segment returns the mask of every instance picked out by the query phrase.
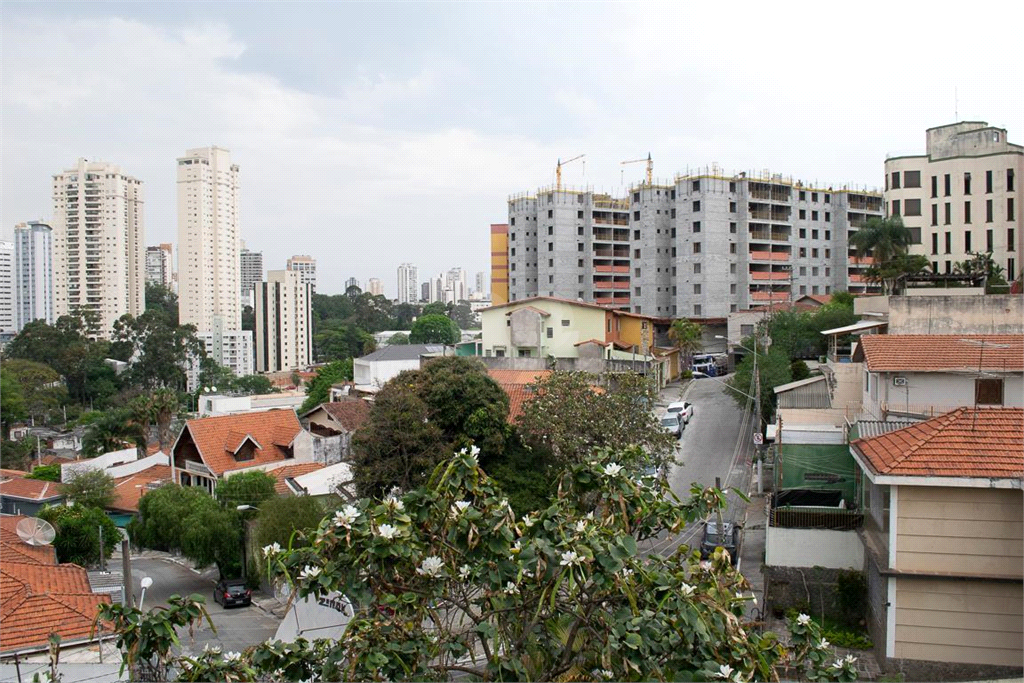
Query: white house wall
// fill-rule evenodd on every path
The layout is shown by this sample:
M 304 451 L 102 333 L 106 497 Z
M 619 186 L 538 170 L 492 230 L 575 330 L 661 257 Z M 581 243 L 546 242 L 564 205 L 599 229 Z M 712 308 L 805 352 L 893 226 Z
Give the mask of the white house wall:
M 883 403 L 891 411 L 912 410 L 924 406 L 934 406 L 936 415 L 963 406 L 973 406 L 975 398 L 975 378 L 982 377 L 992 378 L 1002 376 L 1004 380 L 1003 407 L 1024 407 L 1024 378 L 1021 374 L 1009 375 L 980 374 L 969 369 L 959 372 L 934 372 L 870 373 L 870 387 L 865 387 L 862 377 L 863 410 L 881 420 Z M 897 376 L 907 378 L 906 386 L 895 386 L 892 379 Z
M 771 526 L 767 528 L 765 564 L 769 566 L 796 567 L 821 567 L 835 569 L 849 569 L 862 570 L 864 562 L 864 547 L 855 531 L 838 531 L 832 530 L 780 528 Z

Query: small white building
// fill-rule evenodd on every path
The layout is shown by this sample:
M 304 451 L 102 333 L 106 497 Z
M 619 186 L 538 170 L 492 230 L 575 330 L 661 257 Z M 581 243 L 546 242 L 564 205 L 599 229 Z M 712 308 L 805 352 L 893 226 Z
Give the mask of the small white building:
M 404 345 L 388 346 L 366 356 L 354 359 L 353 367 L 355 390 L 364 393 L 376 393 L 385 383 L 405 370 L 416 370 L 420 368 L 421 356 L 444 355 L 446 346 L 438 344 L 412 344 Z

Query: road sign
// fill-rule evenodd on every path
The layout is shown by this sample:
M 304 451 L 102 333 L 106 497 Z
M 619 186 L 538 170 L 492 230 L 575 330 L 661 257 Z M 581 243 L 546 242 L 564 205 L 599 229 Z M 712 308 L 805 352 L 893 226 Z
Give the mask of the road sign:
M 763 434 L 759 432 L 753 433 L 753 443 L 756 445 L 762 445 L 764 441 Z

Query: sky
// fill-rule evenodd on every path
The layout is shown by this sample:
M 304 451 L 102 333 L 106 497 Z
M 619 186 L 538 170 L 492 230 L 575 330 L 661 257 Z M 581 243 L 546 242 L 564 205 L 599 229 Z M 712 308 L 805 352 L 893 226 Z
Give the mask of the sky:
M 75 165 L 78 158 L 111 162 L 144 182 L 146 243 L 177 242 L 176 161 L 188 149 L 213 145 L 228 148 L 240 168 L 242 237 L 249 249 L 263 251 L 265 269 L 283 269 L 289 256 L 308 253 L 318 260 L 319 293 L 342 293 L 347 279 L 381 278 L 386 296 L 396 297 L 398 264 L 417 264 L 421 281 L 451 268 L 489 272 L 489 224 L 507 222 L 507 197 L 554 184 L 556 161 L 586 155 L 563 167 L 563 186 L 622 194 L 644 179 L 644 163 L 620 163 L 652 155 L 655 178 L 668 182 L 676 175 L 716 164 L 727 172 L 770 170 L 809 183 L 878 189 L 886 156 L 924 153 L 925 129 L 959 120 L 982 120 L 1008 129 L 1010 142 L 1024 142 L 1024 88 L 1020 83 L 1021 52 L 1001 27 L 1021 25 L 1024 10 L 1010 2 L 952 14 L 925 3 L 860 3 L 390 2 L 3 2 L 0 19 L 0 234 L 8 238 L 17 222 L 51 218 L 51 176 Z

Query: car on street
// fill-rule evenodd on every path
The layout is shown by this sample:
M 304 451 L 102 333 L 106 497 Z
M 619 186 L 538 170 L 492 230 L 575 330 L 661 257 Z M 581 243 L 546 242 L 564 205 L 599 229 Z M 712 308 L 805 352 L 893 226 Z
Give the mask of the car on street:
M 685 401 L 676 402 L 670 403 L 667 408 L 667 412 L 671 414 L 677 414 L 684 424 L 688 424 L 694 413 L 694 407 L 692 403 Z
M 678 439 L 680 438 L 685 427 L 676 414 L 666 414 L 661 419 L 661 424 L 664 429 Z
M 708 559 L 719 546 L 723 548 L 730 553 L 731 562 L 734 566 L 738 563 L 739 527 L 731 522 L 723 522 L 721 531 L 719 532 L 718 521 L 710 521 L 705 522 L 701 546 L 701 559 Z
M 702 379 L 707 378 L 710 376 L 704 372 L 698 371 L 691 371 L 691 379 Z
M 239 605 L 246 606 L 251 605 L 251 590 L 247 588 L 245 579 L 223 579 L 216 584 L 214 592 L 214 601 L 220 603 L 226 608 L 235 605 Z

